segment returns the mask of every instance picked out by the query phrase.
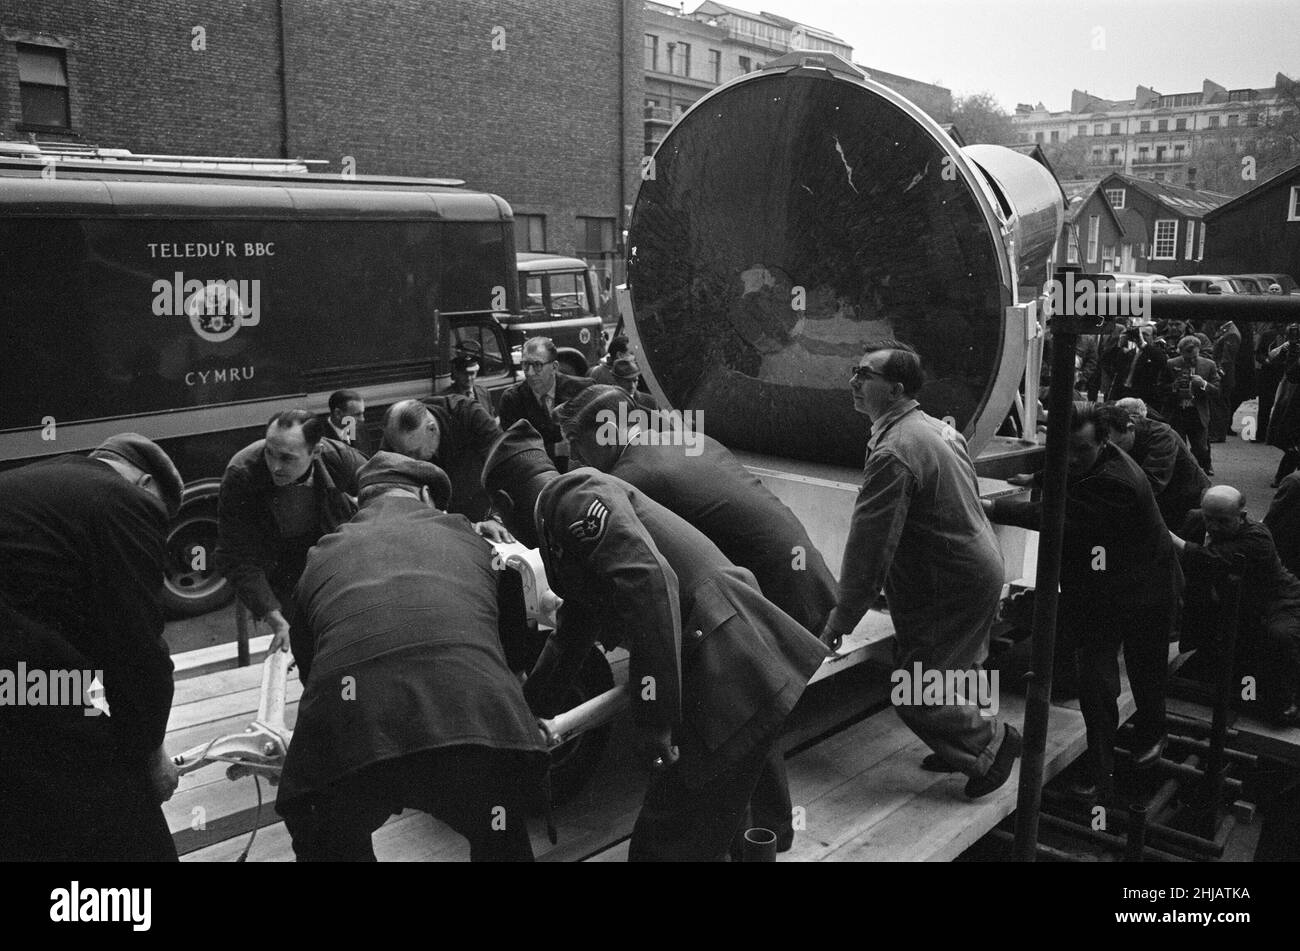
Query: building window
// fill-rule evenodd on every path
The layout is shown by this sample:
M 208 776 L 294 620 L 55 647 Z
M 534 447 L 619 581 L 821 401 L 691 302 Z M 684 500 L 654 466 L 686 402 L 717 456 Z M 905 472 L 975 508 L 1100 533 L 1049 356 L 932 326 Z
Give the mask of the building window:
M 1207 226 L 1206 222 L 1202 221 L 1200 231 L 1197 259 L 1203 261 L 1204 255 Z
M 1175 129 L 1179 131 L 1186 130 L 1187 126 L 1187 118 L 1178 118 L 1175 122 Z
M 1257 126 L 1260 122 L 1260 112 L 1251 112 L 1247 114 L 1246 123 L 1249 126 Z
M 1288 216 L 1288 221 L 1300 221 L 1300 186 L 1291 186 Z
M 1208 116 L 1208 128 L 1218 128 L 1220 125 L 1220 117 L 1217 115 Z
M 515 214 L 515 243 L 516 251 L 525 252 L 546 252 L 546 242 L 545 216 L 532 214 Z
M 1087 125 L 1079 125 L 1077 128 L 1077 135 L 1082 136 L 1087 136 Z
M 1102 263 L 1104 272 L 1114 271 L 1116 266 L 1115 252 L 1115 248 L 1113 244 L 1107 244 L 1102 246 Z
M 1098 251 L 1100 224 L 1100 216 L 1090 216 L 1089 221 L 1089 231 L 1087 241 L 1087 263 L 1096 263 L 1098 259 Z
M 750 57 L 740 56 L 738 59 L 739 67 L 742 73 L 747 73 L 752 71 L 752 65 Z
M 1120 134 L 1120 123 L 1115 122 L 1110 124 L 1110 134 L 1115 135 Z
M 1119 149 L 1115 148 L 1110 150 L 1110 165 L 1116 165 L 1120 164 L 1119 155 Z
M 1151 124 L 1149 120 L 1144 120 L 1140 122 L 1139 129 L 1140 133 L 1146 133 L 1150 132 L 1150 128 Z
M 1142 163 L 1148 162 L 1149 158 L 1149 148 L 1145 146 L 1140 146 L 1138 150 L 1138 161 Z
M 1077 226 L 1073 225 L 1068 227 L 1067 263 L 1075 264 L 1079 263 L 1079 251 Z
M 1157 171 L 1153 173 L 1153 181 L 1158 182 L 1165 182 L 1165 173 L 1162 171 Z
M 1164 132 L 1168 130 L 1168 119 L 1162 119 L 1157 121 L 1157 131 Z
M 1105 196 L 1115 210 L 1123 210 L 1125 207 L 1125 189 L 1105 189 Z
M 691 49 L 690 44 L 683 42 L 667 43 L 669 74 L 690 77 L 690 57 Z
M 603 278 L 613 276 L 613 263 L 616 251 L 614 235 L 615 229 L 615 222 L 613 218 L 588 217 L 577 217 L 579 246 L 576 253 L 594 267 Z
M 22 124 L 48 128 L 68 129 L 71 125 L 65 50 L 55 47 L 19 43 L 17 47 Z
M 1100 123 L 1093 124 L 1093 134 L 1097 136 L 1103 135 L 1104 131 L 1104 124 Z
M 1053 143 L 1058 143 L 1060 139 L 1060 131 L 1050 131 L 1050 141 Z
M 1173 146 L 1173 157 L 1174 161 L 1182 161 L 1184 157 L 1185 146 L 1182 144 L 1177 144 Z
M 1157 146 L 1155 150 L 1156 154 L 1156 158 L 1155 159 L 1157 163 L 1164 162 L 1166 147 L 1164 146 Z
M 716 84 L 721 82 L 721 65 L 722 53 L 718 50 L 711 49 L 708 51 L 709 57 L 709 73 L 712 82 Z
M 658 35 L 646 34 L 644 38 L 644 69 L 651 71 L 658 71 L 658 46 L 659 40 Z
M 1044 133 L 1040 131 L 1034 133 L 1034 141 L 1037 143 L 1042 143 L 1044 140 Z
M 1091 160 L 1093 164 L 1101 164 L 1103 159 L 1103 150 L 1100 148 L 1094 148 L 1091 152 Z
M 1239 123 L 1239 115 L 1234 114 L 1230 114 L 1227 118 L 1227 127 L 1236 127 Z
M 1177 219 L 1171 220 L 1159 220 L 1155 222 L 1154 238 L 1152 249 L 1152 259 L 1157 260 L 1176 260 Z
M 1190 261 L 1193 259 L 1195 226 L 1195 221 L 1187 221 L 1184 255 L 1185 260 Z

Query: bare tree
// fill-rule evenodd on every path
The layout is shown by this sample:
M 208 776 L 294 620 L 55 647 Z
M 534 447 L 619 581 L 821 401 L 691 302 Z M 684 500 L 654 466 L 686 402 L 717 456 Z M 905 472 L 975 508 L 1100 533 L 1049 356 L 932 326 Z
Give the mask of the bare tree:
M 990 92 L 980 92 L 955 99 L 952 108 L 952 122 L 968 144 L 987 144 L 1010 145 L 1016 142 L 1017 136 L 1009 114 L 1002 109 Z

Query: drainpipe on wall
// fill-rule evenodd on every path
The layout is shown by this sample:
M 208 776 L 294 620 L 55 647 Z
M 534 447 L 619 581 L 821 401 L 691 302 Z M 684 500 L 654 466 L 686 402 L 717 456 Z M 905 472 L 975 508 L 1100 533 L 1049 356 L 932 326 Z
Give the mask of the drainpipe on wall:
M 280 150 L 282 158 L 290 158 L 289 145 L 289 111 L 287 99 L 287 48 L 284 9 L 285 0 L 277 0 L 276 7 L 281 58 L 280 71 L 281 117 L 281 137 Z

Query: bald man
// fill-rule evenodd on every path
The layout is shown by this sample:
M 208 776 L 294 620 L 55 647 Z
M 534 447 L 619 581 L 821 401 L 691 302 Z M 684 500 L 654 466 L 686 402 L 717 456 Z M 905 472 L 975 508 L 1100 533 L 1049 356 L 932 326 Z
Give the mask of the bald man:
M 1300 710 L 1296 705 L 1297 685 L 1300 680 L 1300 581 L 1283 567 L 1268 529 L 1248 516 L 1243 495 L 1231 486 L 1216 486 L 1205 491 L 1200 509 L 1192 511 L 1179 534 L 1171 534 L 1188 579 L 1183 640 L 1183 647 L 1207 646 L 1222 620 L 1219 616 L 1220 588 L 1227 570 L 1237 553 L 1246 556 L 1241 595 L 1241 625 L 1238 631 L 1236 669 L 1238 677 L 1253 677 L 1258 689 L 1258 705 L 1262 716 L 1280 727 L 1300 725 Z

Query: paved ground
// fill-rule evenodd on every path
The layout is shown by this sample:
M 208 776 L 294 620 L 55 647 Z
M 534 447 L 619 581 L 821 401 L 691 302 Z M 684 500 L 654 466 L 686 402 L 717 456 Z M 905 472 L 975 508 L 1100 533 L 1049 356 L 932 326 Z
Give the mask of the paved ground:
M 1246 493 L 1249 513 L 1257 519 L 1263 518 L 1272 499 L 1273 491 L 1269 486 L 1281 455 L 1280 450 L 1259 443 L 1245 442 L 1231 434 L 1226 442 L 1212 445 L 1212 459 L 1215 471 L 1214 483 L 1231 485 Z M 168 624 L 165 636 L 173 654 L 234 641 L 236 636 L 233 606 L 204 616 Z M 268 632 L 264 630 L 254 630 L 253 636 Z

